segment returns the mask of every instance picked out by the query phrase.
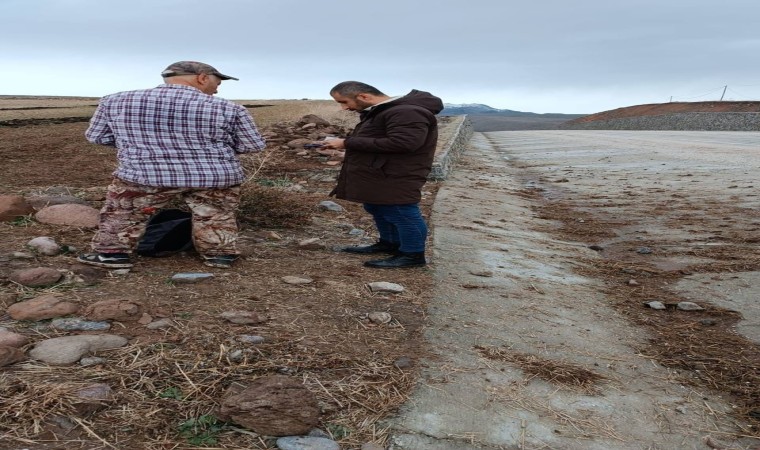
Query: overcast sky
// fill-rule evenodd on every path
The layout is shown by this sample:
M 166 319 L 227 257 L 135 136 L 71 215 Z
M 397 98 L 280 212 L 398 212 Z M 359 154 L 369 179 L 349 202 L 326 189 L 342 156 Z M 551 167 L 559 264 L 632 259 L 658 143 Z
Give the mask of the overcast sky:
M 535 112 L 592 113 L 630 105 L 676 101 L 718 100 L 727 84 L 725 99 L 760 100 L 760 0 L 743 0 L 376 0 L 0 0 L 0 94 L 98 96 L 118 91 L 146 88 L 161 84 L 160 71 L 177 60 L 201 60 L 241 80 L 223 82 L 218 95 L 230 99 L 329 98 L 328 90 L 339 81 L 359 79 L 393 96 L 415 89 L 430 91 L 448 103 L 483 103 L 498 108 Z

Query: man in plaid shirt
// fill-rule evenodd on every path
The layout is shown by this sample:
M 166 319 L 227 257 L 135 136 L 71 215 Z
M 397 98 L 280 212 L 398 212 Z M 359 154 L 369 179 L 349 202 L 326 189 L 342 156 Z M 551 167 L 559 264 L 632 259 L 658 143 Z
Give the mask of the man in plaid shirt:
M 130 255 L 144 233 L 150 216 L 179 195 L 192 210 L 192 232 L 194 245 L 208 266 L 228 268 L 238 256 L 236 211 L 240 201 L 240 187 L 245 177 L 237 154 L 261 151 L 266 145 L 253 120 L 244 107 L 230 101 L 213 97 L 222 81 L 238 79 L 221 73 L 208 64 L 192 61 L 182 61 L 170 65 L 162 73 L 165 83 L 151 89 L 122 92 L 102 97 L 85 135 L 90 142 L 118 148 L 118 164 L 101 213 L 99 228 L 92 242 L 93 253 L 78 256 L 80 262 L 101 267 L 118 268 L 133 267 Z

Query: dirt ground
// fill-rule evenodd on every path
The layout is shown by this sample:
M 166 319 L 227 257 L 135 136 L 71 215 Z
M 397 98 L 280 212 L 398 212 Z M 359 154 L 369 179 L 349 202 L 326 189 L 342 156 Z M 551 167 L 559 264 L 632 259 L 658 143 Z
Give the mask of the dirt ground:
M 41 224 L 29 219 L 0 224 L 0 312 L 13 302 L 52 292 L 83 305 L 110 298 L 139 301 L 153 318 L 172 318 L 173 327 L 156 332 L 134 323 L 119 323 L 111 332 L 130 338 L 128 347 L 103 353 L 108 363 L 92 367 L 51 367 L 28 360 L 0 370 L 0 449 L 272 448 L 274 440 L 213 419 L 226 387 L 264 375 L 283 374 L 298 378 L 320 400 L 321 428 L 346 448 L 358 448 L 366 442 L 389 443 L 384 421 L 406 401 L 418 379 L 420 359 L 433 358 L 422 337 L 427 325 L 427 306 L 435 282 L 431 268 L 396 271 L 369 270 L 360 265 L 364 258 L 333 251 L 338 246 L 372 241 L 348 234 L 354 228 L 372 233 L 372 223 L 358 205 L 338 201 L 346 210 L 340 213 L 319 210 L 318 203 L 326 199 L 339 166 L 314 153 L 298 155 L 301 149 L 283 149 L 286 122 L 314 112 L 344 130 L 352 121 L 328 101 L 244 101 L 264 131 L 272 134 L 269 153 L 243 158 L 252 179 L 247 183 L 241 215 L 241 248 L 245 257 L 230 271 L 215 271 L 215 279 L 196 284 L 173 284 L 168 278 L 179 272 L 208 272 L 192 252 L 165 258 L 142 258 L 125 278 L 102 271 L 85 271 L 75 264 L 75 253 L 24 260 L 9 257 L 34 237 L 49 236 L 63 244 L 85 251 L 94 231 Z M 529 178 L 521 195 L 536 202 L 536 215 L 547 220 L 547 232 L 569 241 L 600 245 L 602 258 L 582 262 L 581 274 L 604 281 L 615 307 L 650 334 L 653 345 L 640 348 L 647 357 L 684 372 L 684 379 L 731 395 L 747 436 L 757 436 L 757 347 L 727 333 L 739 319 L 735 313 L 710 306 L 707 312 L 679 323 L 662 319 L 639 307 L 644 300 L 659 298 L 669 304 L 668 318 L 679 317 L 671 305 L 678 299 L 668 287 L 688 274 L 758 270 L 756 255 L 726 246 L 666 247 L 658 234 L 637 232 L 636 220 L 620 212 L 631 207 L 654 223 L 701 231 L 723 219 L 711 243 L 753 244 L 757 215 L 716 200 L 674 196 L 651 205 L 632 189 L 629 202 L 616 199 L 615 208 L 608 207 L 608 194 L 551 197 L 571 185 L 575 175 L 560 170 L 537 181 L 557 189 L 538 190 Z M 86 143 L 82 136 L 93 108 L 86 98 L 74 104 L 48 102 L 36 109 L 29 103 L 4 104 L 0 98 L 0 194 L 63 193 L 81 197 L 98 207 L 116 160 L 113 150 Z M 46 289 L 28 289 L 6 281 L 11 270 L 42 266 L 82 273 L 87 282 L 62 284 Z M 108 383 L 116 398 L 95 414 L 77 415 L 71 392 L 93 382 Z M 32 342 L 62 334 L 33 323 L 17 322 L 0 315 L 0 325 L 30 336 Z M 262 325 L 234 325 L 219 319 L 220 312 L 233 309 L 250 309 L 268 318 Z M 635 251 L 637 247 L 668 248 L 668 266 L 659 266 Z M 397 295 L 371 293 L 365 284 L 383 280 L 403 285 L 407 290 Z M 429 216 L 439 185 L 428 183 L 423 201 L 424 213 Z M 386 311 L 394 318 L 384 326 L 367 321 L 367 313 Z M 281 282 L 284 275 L 307 276 L 314 282 L 299 287 Z M 254 346 L 239 342 L 238 335 L 263 335 L 265 343 Z M 298 246 L 299 241 L 316 237 L 324 247 L 309 251 Z M 707 203 L 716 212 L 709 218 L 699 213 Z M 674 264 L 680 256 L 705 263 Z M 692 179 L 686 170 L 676 181 Z
M 271 143 L 264 154 L 242 157 L 252 179 L 246 184 L 241 214 L 241 249 L 244 255 L 230 271 L 214 270 L 214 279 L 196 284 L 173 284 L 168 278 L 179 272 L 209 272 L 193 252 L 165 258 L 141 258 L 126 277 L 113 276 L 106 271 L 86 270 L 75 263 L 76 252 L 21 261 L 8 255 L 25 250 L 25 243 L 37 236 L 49 236 L 62 244 L 86 251 L 94 230 L 40 224 L 31 219 L 0 223 L 0 312 L 14 302 L 53 292 L 84 306 L 106 298 L 138 301 L 153 318 L 171 318 L 174 324 L 170 329 L 151 331 L 136 323 L 121 323 L 110 331 L 131 339 L 128 347 L 102 354 L 109 362 L 95 367 L 52 367 L 28 360 L 0 371 L 0 449 L 42 449 L 103 448 L 136 449 L 194 448 L 195 444 L 219 448 L 271 448 L 274 440 L 211 419 L 228 385 L 244 383 L 262 375 L 285 374 L 298 378 L 318 397 L 322 413 L 320 427 L 346 448 L 357 448 L 366 442 L 385 443 L 386 433 L 377 420 L 389 415 L 404 401 L 415 380 L 416 364 L 422 352 L 419 335 L 425 321 L 425 306 L 431 287 L 429 268 L 383 272 L 362 267 L 363 257 L 336 252 L 336 247 L 374 241 L 372 222 L 359 205 L 338 201 L 346 210 L 338 213 L 320 210 L 317 203 L 328 198 L 338 167 L 315 153 L 298 155 L 303 149 L 284 149 L 287 131 L 302 114 L 317 112 L 343 131 L 352 121 L 333 104 L 323 101 L 261 102 L 250 109 Z M 112 149 L 89 144 L 84 140 L 85 120 L 51 124 L 42 109 L 24 123 L 6 122 L 0 129 L 0 192 L 4 194 L 67 194 L 89 199 L 98 208 L 116 160 Z M 41 266 L 70 270 L 83 276 L 88 282 L 63 284 L 45 289 L 30 289 L 6 281 L 12 270 Z M 113 402 L 95 414 L 76 417 L 70 392 L 92 382 L 108 383 L 116 393 Z M 27 335 L 33 341 L 63 335 L 32 322 L 17 322 L 0 315 L 0 325 Z M 218 317 L 221 312 L 235 309 L 251 310 L 266 317 L 264 324 L 253 326 L 229 324 Z M 403 285 L 406 291 L 396 295 L 372 293 L 366 283 L 383 280 Z M 428 215 L 437 187 L 431 182 L 424 191 L 423 208 Z M 370 312 L 391 313 L 390 324 L 374 324 L 366 318 Z M 294 286 L 280 280 L 288 275 L 312 278 L 311 284 Z M 238 335 L 261 335 L 265 343 L 254 346 L 240 343 Z M 322 248 L 304 250 L 297 243 L 315 237 Z M 366 231 L 364 238 L 348 234 L 357 228 Z

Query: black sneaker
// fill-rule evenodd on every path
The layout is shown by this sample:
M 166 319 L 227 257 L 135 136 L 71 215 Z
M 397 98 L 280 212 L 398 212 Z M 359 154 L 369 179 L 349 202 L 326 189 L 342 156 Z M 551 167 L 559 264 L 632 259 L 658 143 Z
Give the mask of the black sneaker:
M 83 254 L 78 257 L 77 260 L 82 263 L 95 266 L 109 268 L 130 268 L 134 265 L 131 261 L 129 255 L 125 253 L 92 253 L 88 254 Z
M 230 268 L 235 260 L 237 259 L 237 255 L 217 255 L 215 256 L 204 256 L 204 263 L 206 266 L 220 268 Z
M 424 252 L 419 253 L 400 253 L 397 255 L 390 258 L 379 260 L 365 261 L 364 266 L 375 268 L 398 268 L 417 267 L 424 266 L 426 263 Z
M 345 247 L 340 250 L 343 252 L 359 254 L 373 254 L 382 253 L 395 254 L 398 250 L 399 244 L 392 243 L 385 241 L 379 241 L 374 244 L 365 246 L 359 246 Z

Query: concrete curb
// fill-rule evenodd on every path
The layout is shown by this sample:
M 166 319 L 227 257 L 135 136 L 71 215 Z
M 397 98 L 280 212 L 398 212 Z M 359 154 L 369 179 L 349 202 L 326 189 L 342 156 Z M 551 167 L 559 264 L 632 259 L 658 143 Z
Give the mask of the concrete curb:
M 452 117 L 452 121 L 448 126 L 454 129 L 450 136 L 449 140 L 440 145 L 435 156 L 432 169 L 428 177 L 429 180 L 445 180 L 452 169 L 455 162 L 463 153 L 469 140 L 473 133 L 473 125 L 470 119 L 465 115 Z

